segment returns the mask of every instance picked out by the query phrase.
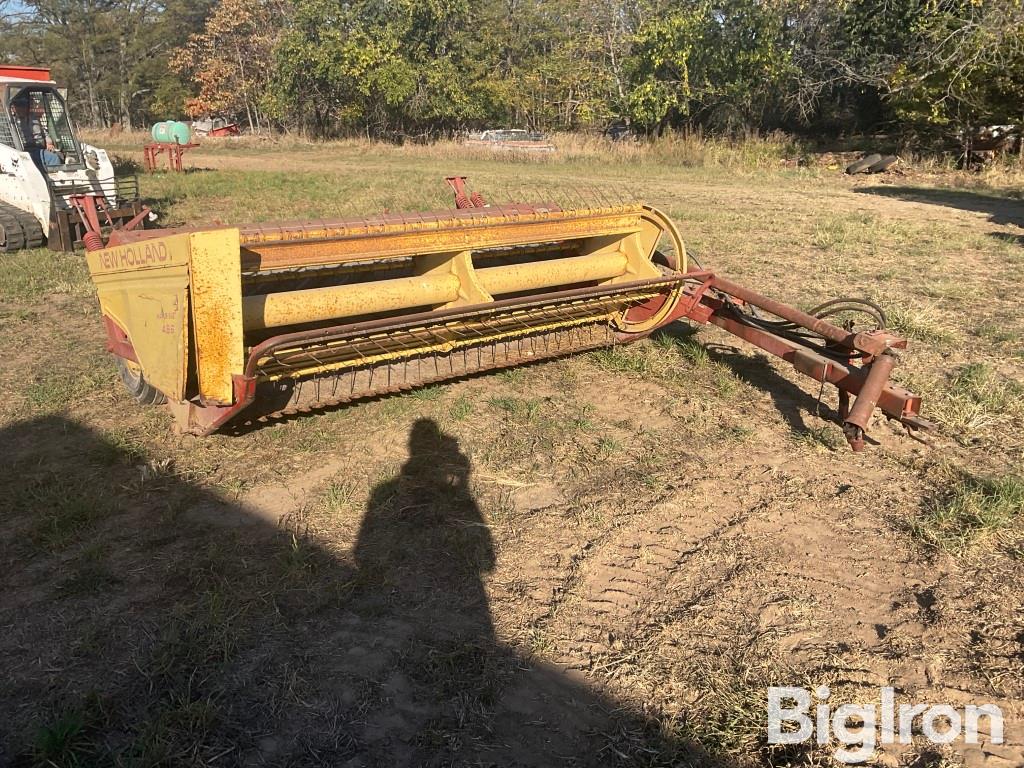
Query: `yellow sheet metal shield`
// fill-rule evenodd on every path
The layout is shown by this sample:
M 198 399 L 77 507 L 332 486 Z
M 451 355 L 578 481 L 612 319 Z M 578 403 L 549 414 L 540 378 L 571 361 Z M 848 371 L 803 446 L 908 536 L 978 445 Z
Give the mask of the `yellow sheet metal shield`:
M 189 256 L 189 237 L 184 234 L 165 238 L 88 253 L 87 262 L 97 291 L 102 313 L 126 333 L 149 383 L 171 398 L 180 400 L 184 397 L 187 377 Z
M 233 376 L 243 374 L 245 358 L 242 317 L 241 276 L 239 257 L 239 232 L 236 228 L 206 232 L 199 232 L 189 235 L 191 247 L 190 267 L 192 308 L 200 399 L 205 403 L 230 404 L 233 399 Z

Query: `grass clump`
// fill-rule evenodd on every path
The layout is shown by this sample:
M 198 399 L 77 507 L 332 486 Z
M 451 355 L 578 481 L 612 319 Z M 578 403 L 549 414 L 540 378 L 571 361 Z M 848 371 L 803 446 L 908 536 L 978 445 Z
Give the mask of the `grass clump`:
M 89 732 L 89 714 L 79 709 L 69 709 L 53 716 L 51 720 L 39 726 L 35 734 L 32 747 L 32 764 L 42 766 L 74 767 L 90 765 L 93 747 Z
M 473 400 L 465 396 L 460 396 L 452 403 L 449 409 L 449 416 L 454 421 L 462 421 L 474 413 L 474 405 Z
M 348 511 L 355 507 L 357 490 L 356 483 L 343 479 L 330 483 L 323 494 L 323 500 L 328 511 L 335 513 Z
M 105 377 L 93 372 L 83 372 L 48 375 L 37 379 L 28 384 L 24 391 L 24 395 L 30 407 L 35 411 L 46 413 L 59 411 L 66 408 L 80 400 L 90 393 L 99 390 L 106 382 Z
M 817 451 L 826 451 L 833 452 L 841 448 L 844 442 L 839 433 L 831 424 L 825 426 L 809 428 L 804 431 L 794 435 L 794 440 L 798 444 Z
M 911 532 L 919 539 L 934 548 L 955 554 L 962 554 L 985 538 L 1011 527 L 1024 516 L 1024 476 L 1006 476 L 992 479 L 966 476 L 957 480 L 941 497 L 930 502 L 911 526 Z
M 588 358 L 601 369 L 608 372 L 633 375 L 665 385 L 685 387 L 702 386 L 710 389 L 720 396 L 728 397 L 736 393 L 741 382 L 726 364 L 714 358 L 706 347 L 690 336 L 680 337 L 670 333 L 661 333 L 647 340 L 624 345 L 619 345 L 589 353 Z
M 922 305 L 912 301 L 891 303 L 885 308 L 890 330 L 914 340 L 935 344 L 949 343 L 953 338 L 953 334 L 948 327 L 949 319 L 934 305 Z
M 30 533 L 30 541 L 36 550 L 53 552 L 60 550 L 78 541 L 100 521 L 114 513 L 114 505 L 110 499 L 102 497 L 96 492 L 58 480 L 48 487 L 38 484 L 33 486 L 18 499 L 24 510 L 30 512 L 35 517 Z
M 535 421 L 541 412 L 542 404 L 541 400 L 502 396 L 496 396 L 487 400 L 490 406 L 505 413 L 515 421 L 524 422 L 530 422 Z
M 932 407 L 934 416 L 956 435 L 964 436 L 981 431 L 1004 419 L 1011 418 L 1023 410 L 1021 404 L 1024 397 L 1024 385 L 1001 376 L 988 365 L 983 363 L 966 365 L 954 374 L 939 399 Z
M 64 598 L 72 598 L 92 595 L 120 583 L 121 579 L 114 574 L 106 561 L 106 547 L 94 545 L 83 551 L 77 560 L 70 564 L 70 576 L 57 586 L 57 594 Z

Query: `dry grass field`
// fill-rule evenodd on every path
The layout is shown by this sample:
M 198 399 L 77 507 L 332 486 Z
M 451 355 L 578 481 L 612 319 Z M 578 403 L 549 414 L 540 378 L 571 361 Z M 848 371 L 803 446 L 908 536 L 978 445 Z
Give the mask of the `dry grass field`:
M 451 206 L 443 176 L 463 172 L 491 200 L 643 199 L 673 216 L 701 264 L 804 308 L 834 296 L 862 295 L 879 301 L 912 344 L 895 378 L 925 395 L 924 415 L 940 426 L 924 445 L 880 419 L 865 452 L 853 455 L 834 421 L 835 395 L 818 387 L 715 328 L 676 327 L 638 344 L 452 383 L 272 424 L 237 436 L 176 437 L 168 413 L 132 402 L 115 376 L 83 256 L 38 251 L 5 257 L 0 276 L 0 491 L 4 512 L 0 533 L 0 765 L 93 766 L 749 766 L 832 765 L 834 745 L 769 746 L 764 735 L 767 685 L 831 686 L 833 703 L 876 701 L 879 686 L 893 685 L 899 702 L 997 703 L 1006 714 L 1006 743 L 936 747 L 922 741 L 876 752 L 877 766 L 1024 766 L 1024 312 L 1024 204 L 1020 176 L 906 170 L 900 175 L 850 178 L 825 164 L 789 168 L 783 144 L 604 149 L 583 146 L 544 159 L 467 155 L 458 148 L 210 141 L 188 156 L 189 174 L 142 176 L 142 188 L 167 225 L 339 216 Z M 100 141 L 125 159 L 141 160 L 138 144 L 124 137 Z

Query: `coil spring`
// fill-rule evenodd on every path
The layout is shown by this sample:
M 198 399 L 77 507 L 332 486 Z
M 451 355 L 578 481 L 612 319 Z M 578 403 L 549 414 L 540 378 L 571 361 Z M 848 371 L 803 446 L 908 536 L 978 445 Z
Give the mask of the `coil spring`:
M 82 239 L 84 245 L 87 251 L 93 251 L 102 250 L 104 247 L 104 243 L 102 237 L 99 233 L 92 231 L 85 233 Z

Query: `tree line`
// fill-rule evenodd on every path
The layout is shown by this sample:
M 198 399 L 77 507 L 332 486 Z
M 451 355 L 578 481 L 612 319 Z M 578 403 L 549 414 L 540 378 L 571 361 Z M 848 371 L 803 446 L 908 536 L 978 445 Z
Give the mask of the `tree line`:
M 360 134 L 385 138 L 438 136 L 487 127 L 519 127 L 537 130 L 600 130 L 617 125 L 648 136 L 670 129 L 700 129 L 725 135 L 780 130 L 819 135 L 877 131 L 941 135 L 980 125 L 1024 122 L 1024 0 L 16 0 L 0 1 L 0 61 L 51 66 L 70 93 L 79 123 L 141 127 L 161 118 L 224 116 L 257 130 L 290 130 L 320 137 Z

